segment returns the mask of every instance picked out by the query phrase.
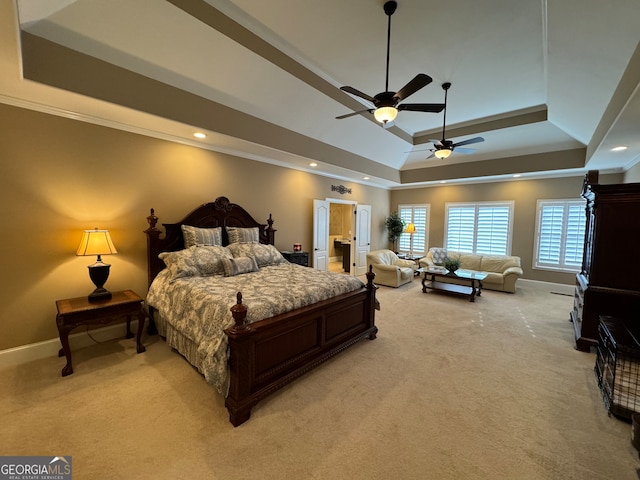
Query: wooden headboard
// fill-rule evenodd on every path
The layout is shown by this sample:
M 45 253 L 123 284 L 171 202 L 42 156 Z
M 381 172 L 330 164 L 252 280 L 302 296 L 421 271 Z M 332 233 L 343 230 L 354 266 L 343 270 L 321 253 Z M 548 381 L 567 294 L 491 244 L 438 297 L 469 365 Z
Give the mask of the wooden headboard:
M 242 207 L 229 201 L 226 197 L 220 196 L 214 202 L 203 204 L 185 216 L 180 222 L 171 224 L 163 223 L 165 234 L 164 238 L 160 238 L 162 231 L 156 227 L 158 220 L 153 207 L 147 219 L 150 227 L 143 232 L 147 234 L 148 285 L 165 266 L 164 262 L 158 257 L 159 253 L 184 249 L 183 235 L 181 228 L 182 224 L 204 228 L 222 227 L 223 246 L 229 244 L 225 227 L 229 226 L 246 228 L 259 227 L 259 239 L 261 243 L 274 245 L 275 231 L 272 227 L 273 221 L 270 214 L 266 224 L 259 223 Z

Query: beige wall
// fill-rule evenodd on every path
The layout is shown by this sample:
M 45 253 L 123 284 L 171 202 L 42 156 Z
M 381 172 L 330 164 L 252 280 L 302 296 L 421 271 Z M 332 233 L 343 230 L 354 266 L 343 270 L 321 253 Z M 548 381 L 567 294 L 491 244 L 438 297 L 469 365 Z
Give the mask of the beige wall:
M 391 191 L 391 209 L 396 210 L 400 204 L 430 204 L 430 227 L 428 243 L 429 247 L 443 246 L 444 237 L 445 203 L 452 202 L 514 201 L 514 223 L 511 254 L 520 256 L 525 278 L 535 280 L 559 283 L 573 284 L 575 275 L 571 274 L 532 269 L 533 258 L 536 212 L 536 203 L 538 199 L 555 199 L 574 198 L 579 199 L 584 177 L 574 177 L 540 180 L 516 180 L 508 182 L 485 183 L 472 185 L 442 186 L 426 188 L 395 190 Z M 622 182 L 622 175 L 601 176 L 600 183 L 611 183 Z
M 221 195 L 243 206 L 259 221 L 265 222 L 271 212 L 275 223 L 277 248 L 290 250 L 294 242 L 301 242 L 305 251 L 312 247 L 312 201 L 329 197 L 352 200 L 372 206 L 372 249 L 386 246 L 383 221 L 389 210 L 389 194 L 387 190 L 351 183 L 107 128 L 0 104 L 0 202 L 2 210 L 2 275 L 0 282 L 0 350 L 57 337 L 55 299 L 87 295 L 93 290 L 86 268 L 95 258 L 74 256 L 83 229 L 96 227 L 109 229 L 119 254 L 103 258 L 113 266 L 106 287 L 110 290 L 134 289 L 141 296 L 146 295 L 146 240 L 143 232 L 150 206 L 154 208 L 161 222 L 178 222 L 188 211 Z M 331 184 L 352 188 L 352 194 L 340 195 L 331 191 Z

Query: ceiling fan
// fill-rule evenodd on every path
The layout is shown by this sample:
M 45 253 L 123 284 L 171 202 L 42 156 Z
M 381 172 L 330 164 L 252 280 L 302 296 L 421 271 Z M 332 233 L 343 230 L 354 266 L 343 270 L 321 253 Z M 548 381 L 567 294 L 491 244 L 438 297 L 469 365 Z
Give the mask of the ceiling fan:
M 351 113 L 336 117 L 336 119 L 342 119 L 366 112 L 373 113 L 376 120 L 385 125 L 395 119 L 400 110 L 412 111 L 439 113 L 445 108 L 444 104 L 421 103 L 405 104 L 400 103 L 408 97 L 427 85 L 432 82 L 432 78 L 423 73 L 417 75 L 403 87 L 396 92 L 389 91 L 389 59 L 391 24 L 391 18 L 397 7 L 397 1 L 387 1 L 383 7 L 385 13 L 388 17 L 387 51 L 386 64 L 386 76 L 385 91 L 373 96 L 368 95 L 350 86 L 343 86 L 340 89 L 355 96 L 362 98 L 372 103 L 375 108 L 371 108 Z
M 442 136 L 442 140 L 430 139 L 436 149 L 431 153 L 433 154 L 426 158 L 436 157 L 442 159 L 448 158 L 454 149 L 460 153 L 465 153 L 467 154 L 472 153 L 476 150 L 467 148 L 459 148 L 466 145 L 468 145 L 483 142 L 484 138 L 480 137 L 476 137 L 456 143 L 450 140 L 446 140 L 445 134 L 446 122 L 446 115 L 447 95 L 448 91 L 451 86 L 451 82 L 445 82 L 441 85 L 445 92 L 444 115 Z

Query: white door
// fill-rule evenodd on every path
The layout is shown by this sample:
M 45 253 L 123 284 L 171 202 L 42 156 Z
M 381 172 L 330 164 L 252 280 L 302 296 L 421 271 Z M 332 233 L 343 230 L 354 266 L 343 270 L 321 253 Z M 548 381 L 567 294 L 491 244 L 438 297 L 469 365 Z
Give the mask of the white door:
M 357 205 L 355 215 L 355 237 L 352 241 L 352 258 L 355 259 L 355 275 L 357 276 L 366 274 L 368 268 L 366 256 L 370 249 L 371 219 L 371 205 Z M 352 265 L 352 274 L 354 273 Z
M 313 268 L 324 271 L 328 271 L 328 262 L 329 222 L 329 201 L 314 199 L 314 219 L 313 223 L 314 227 L 313 256 Z

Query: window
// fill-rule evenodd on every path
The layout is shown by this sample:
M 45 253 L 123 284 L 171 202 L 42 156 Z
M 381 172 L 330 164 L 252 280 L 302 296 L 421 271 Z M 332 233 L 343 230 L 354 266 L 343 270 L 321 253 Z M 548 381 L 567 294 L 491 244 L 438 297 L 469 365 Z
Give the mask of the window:
M 446 204 L 445 235 L 445 247 L 449 250 L 473 253 L 509 255 L 511 247 L 513 202 L 484 202 L 466 204 L 456 203 Z
M 581 200 L 540 200 L 537 202 L 536 243 L 534 257 L 534 268 L 578 272 L 582 265 L 585 224 L 586 220 L 585 211 L 585 202 Z
M 425 255 L 427 249 L 428 239 L 429 213 L 429 205 L 399 205 L 398 212 L 405 224 L 414 223 L 416 231 L 413 234 L 403 233 L 400 237 L 398 245 L 399 252 L 406 253 L 411 253 L 415 255 Z

